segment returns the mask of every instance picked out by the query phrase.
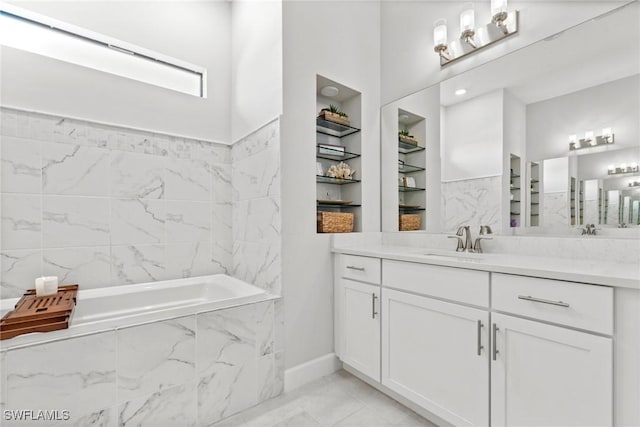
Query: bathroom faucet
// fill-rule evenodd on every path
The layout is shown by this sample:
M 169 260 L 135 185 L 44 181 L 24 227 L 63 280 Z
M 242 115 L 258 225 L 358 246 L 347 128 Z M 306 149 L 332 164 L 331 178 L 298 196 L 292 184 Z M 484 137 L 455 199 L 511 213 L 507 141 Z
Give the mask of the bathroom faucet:
M 596 235 L 596 229 L 594 224 L 587 224 L 583 230 L 582 228 L 582 235 Z
M 483 237 L 484 234 L 488 235 L 493 234 L 492 231 L 491 227 L 488 225 L 482 226 L 481 224 L 480 228 L 479 235 L 475 240 L 472 251 L 478 253 L 483 253 L 483 250 L 481 244 L 481 240 L 492 240 L 492 238 L 490 237 Z
M 446 236 L 450 238 L 455 238 L 457 239 L 457 243 L 456 252 L 463 252 L 467 250 L 468 246 L 467 247 L 467 242 L 463 241 L 462 237 L 460 236 L 464 236 L 465 230 L 467 231 L 467 241 L 470 242 L 470 227 L 468 226 L 459 226 L 456 233 L 454 236 Z

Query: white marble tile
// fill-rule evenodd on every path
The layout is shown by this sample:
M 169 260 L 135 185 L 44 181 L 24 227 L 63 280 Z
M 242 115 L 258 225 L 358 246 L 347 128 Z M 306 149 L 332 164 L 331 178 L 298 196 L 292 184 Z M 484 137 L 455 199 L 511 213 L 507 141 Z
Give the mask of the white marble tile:
M 259 243 L 265 243 L 278 240 L 281 234 L 281 219 L 279 198 L 269 197 L 249 200 L 241 200 L 233 203 L 233 232 L 235 241 L 245 241 Z
M 209 163 L 203 160 L 177 159 L 171 159 L 167 162 L 166 177 L 165 198 L 169 200 L 190 200 L 209 201 L 211 197 L 212 185 L 211 175 L 209 169 Z
M 272 354 L 274 350 L 274 301 L 268 301 L 254 304 L 255 308 L 254 314 L 255 318 L 256 334 L 256 357 L 259 358 L 266 355 Z
M 269 399 L 277 395 L 274 390 L 275 382 L 275 375 L 274 354 L 268 354 L 257 359 L 256 379 L 257 383 L 257 395 L 258 403 Z
M 274 301 L 274 352 L 280 352 L 284 350 L 285 339 L 284 314 L 284 298 L 279 299 Z
M 201 377 L 198 384 L 198 425 L 209 425 L 219 420 L 237 413 L 257 404 L 256 360 L 252 359 L 243 365 L 231 365 L 220 363 L 216 364 L 212 373 Z
M 112 149 L 122 151 L 133 152 L 158 156 L 165 156 L 168 154 L 167 149 L 167 144 L 166 140 L 156 138 L 154 134 L 147 132 L 123 128 L 113 127 L 109 132 L 109 141 L 108 146 Z
M 110 276 L 111 262 L 110 249 L 107 245 L 100 247 L 89 247 L 54 249 L 45 249 L 43 252 L 43 275 L 48 276 L 58 276 L 60 284 L 79 284 L 81 289 L 90 289 L 108 286 L 110 283 Z
M 41 196 L 35 195 L 2 194 L 0 199 L 1 229 L 1 236 L 0 247 L 4 250 L 40 248 L 41 244 L 42 216 L 42 203 Z
M 223 144 L 212 143 L 210 146 L 212 156 L 210 161 L 213 163 L 231 164 L 231 146 Z
M 0 131 L 2 135 L 9 136 L 17 136 L 18 119 L 18 115 L 16 111 L 3 108 L 0 112 Z
M 58 420 L 47 421 L 43 420 L 39 420 L 32 425 L 46 427 L 117 427 L 117 413 L 116 408 L 107 408 L 103 409 L 96 409 L 87 414 L 73 413 L 69 413 L 69 420 L 64 420 L 64 415 L 59 409 L 57 414 Z M 26 427 L 25 421 L 11 421 L 1 425 L 4 427 Z
M 109 192 L 108 186 L 109 164 L 109 149 L 95 148 L 78 145 L 55 143 L 42 143 L 42 190 L 44 194 L 71 195 L 98 196 L 107 196 Z
M 116 393 L 116 351 L 115 332 L 106 332 L 98 334 L 8 351 L 7 356 L 8 375 L 7 380 L 7 409 L 27 409 L 46 408 L 65 409 L 78 414 L 88 414 L 94 410 L 115 405 Z
M 17 114 L 17 121 L 16 136 L 20 138 L 29 138 L 30 134 L 29 123 L 29 113 L 24 111 L 17 111 L 16 116 Z
M 166 201 L 166 239 L 167 243 L 206 241 L 210 240 L 211 220 L 211 202 L 177 201 Z
M 232 203 L 212 203 L 212 239 L 215 241 L 230 241 L 233 239 L 232 228 Z
M 473 230 L 478 230 L 480 225 L 489 225 L 495 230 L 500 230 L 502 225 L 501 204 L 501 176 L 482 178 L 442 183 L 444 226 L 444 232 L 454 232 L 459 226 L 470 225 Z
M 40 194 L 42 178 L 41 171 L 41 156 L 40 149 L 41 143 L 33 140 L 8 137 L 3 137 L 0 154 L 0 171 L 1 185 L 0 190 L 5 193 L 31 193 Z
M 270 148 L 247 158 L 233 163 L 232 172 L 233 201 L 280 195 L 280 151 L 276 148 Z
M 23 295 L 24 291 L 34 287 L 34 278 L 42 276 L 42 252 L 39 250 L 18 250 L 0 252 L 0 298 L 15 298 Z
M 124 403 L 139 397 L 144 397 L 170 388 L 174 386 L 188 383 L 193 384 L 195 380 L 195 351 L 196 347 L 195 326 L 195 316 L 180 318 L 117 330 L 118 360 L 117 366 L 118 384 L 118 403 Z
M 566 192 L 562 192 L 558 193 L 544 193 L 543 198 L 543 213 L 542 222 L 545 227 L 559 227 L 566 228 L 566 226 L 570 224 L 569 216 L 569 207 L 568 196 Z
M 112 246 L 111 251 L 112 260 L 111 271 L 111 284 L 115 285 L 141 283 L 163 280 L 166 278 L 166 256 L 165 247 L 161 245 L 126 245 L 124 246 Z
M 256 336 L 255 311 L 254 305 L 250 304 L 229 309 L 197 314 L 197 370 L 199 375 L 210 375 L 218 369 L 218 365 L 233 366 L 241 366 L 256 358 Z
M 231 151 L 233 162 L 237 162 L 255 155 L 269 148 L 279 148 L 280 137 L 279 120 L 274 120 L 241 140 L 233 144 Z
M 164 243 L 165 235 L 165 225 L 166 209 L 164 201 L 149 199 L 111 199 L 111 218 L 110 222 L 111 232 L 111 245 L 130 244 L 157 243 Z
M 31 139 L 42 141 L 53 141 L 53 131 L 55 124 L 60 120 L 54 116 L 37 113 L 29 113 L 29 134 Z
M 279 294 L 281 291 L 281 276 L 282 272 L 280 243 L 265 244 L 246 242 L 234 242 L 233 251 L 233 276 L 274 293 Z
M 220 240 L 214 240 L 212 243 L 212 271 L 214 271 L 227 274 L 232 271 L 233 265 L 233 242 L 230 240 L 226 241 Z
M 43 201 L 43 224 L 42 243 L 45 248 L 53 248 L 83 246 L 98 246 L 109 245 L 110 241 L 109 210 L 109 199 L 105 198 L 82 197 L 76 196 L 44 196 Z
M 232 200 L 232 194 L 233 190 L 232 183 L 232 166 L 229 164 L 219 164 L 211 163 L 212 187 L 212 201 L 216 203 L 230 203 Z
M 166 248 L 167 258 L 166 275 L 168 279 L 193 277 L 212 274 L 216 273 L 215 268 L 212 262 L 212 251 L 210 242 L 195 242 L 193 243 L 167 244 Z
M 6 364 L 6 351 L 0 351 L 0 410 L 4 411 L 6 403 L 6 371 L 7 373 Z M 1 349 L 1 345 L 0 348 Z
M 272 397 L 278 396 L 284 392 L 285 368 L 286 368 L 285 361 L 285 351 L 279 351 L 274 354 L 274 381 L 272 393 Z
M 126 198 L 144 198 L 157 199 L 164 198 L 165 188 L 165 157 L 119 151 L 112 151 L 110 155 L 110 192 L 112 196 Z
M 139 427 L 196 427 L 196 394 L 195 385 L 191 383 L 174 387 L 146 396 L 134 399 L 119 406 L 119 412 L 118 427 L 124 427 L 134 426 Z

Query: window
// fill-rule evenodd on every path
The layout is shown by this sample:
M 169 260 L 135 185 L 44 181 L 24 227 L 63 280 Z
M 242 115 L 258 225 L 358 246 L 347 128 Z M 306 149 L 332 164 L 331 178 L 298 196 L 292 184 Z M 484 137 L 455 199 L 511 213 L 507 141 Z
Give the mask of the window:
M 82 28 L 78 27 L 10 5 L 2 3 L 0 7 L 0 45 L 26 51 L 135 80 L 200 97 L 206 98 L 206 69 L 189 63 Z

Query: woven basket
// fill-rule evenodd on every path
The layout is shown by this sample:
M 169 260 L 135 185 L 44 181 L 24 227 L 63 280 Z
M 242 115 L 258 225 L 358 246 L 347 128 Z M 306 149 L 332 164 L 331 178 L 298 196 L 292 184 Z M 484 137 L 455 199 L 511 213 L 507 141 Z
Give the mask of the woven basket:
M 333 113 L 329 111 L 323 111 L 320 113 L 320 117 L 324 118 L 325 120 L 344 125 L 348 126 L 350 125 L 350 121 L 349 119 L 339 115 L 340 114 Z
M 353 231 L 354 217 L 354 213 L 330 212 L 317 212 L 317 233 L 344 233 Z
M 399 231 L 408 231 L 419 230 L 421 225 L 421 219 L 420 215 L 416 214 L 400 214 L 399 217 Z

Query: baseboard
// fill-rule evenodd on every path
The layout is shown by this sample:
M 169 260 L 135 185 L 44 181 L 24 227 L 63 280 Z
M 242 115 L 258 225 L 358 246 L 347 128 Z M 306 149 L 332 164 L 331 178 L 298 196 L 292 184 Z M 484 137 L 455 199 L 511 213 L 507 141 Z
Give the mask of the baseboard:
M 313 381 L 336 372 L 342 368 L 342 363 L 337 357 L 335 353 L 330 353 L 325 355 L 288 369 L 285 372 L 285 386 L 284 391 L 288 392 Z

